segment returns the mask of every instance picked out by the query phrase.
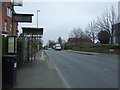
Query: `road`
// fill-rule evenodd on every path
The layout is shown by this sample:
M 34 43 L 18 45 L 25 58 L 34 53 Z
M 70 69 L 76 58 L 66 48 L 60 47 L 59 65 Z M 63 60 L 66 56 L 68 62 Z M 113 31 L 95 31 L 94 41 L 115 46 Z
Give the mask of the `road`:
M 86 54 L 78 53 L 67 51 L 61 51 L 49 50 L 45 50 L 45 51 L 48 55 L 51 60 L 53 60 L 53 61 L 57 68 L 61 73 L 64 78 L 68 84 L 69 84 L 70 88 L 117 88 L 118 86 L 118 55 L 106 54 L 94 53 L 96 54 Z

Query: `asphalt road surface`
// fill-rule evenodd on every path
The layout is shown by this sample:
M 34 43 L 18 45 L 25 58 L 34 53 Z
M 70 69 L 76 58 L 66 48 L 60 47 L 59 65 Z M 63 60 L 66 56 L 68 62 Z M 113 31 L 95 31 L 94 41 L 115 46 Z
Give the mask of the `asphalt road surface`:
M 67 82 L 71 89 L 72 88 L 118 88 L 118 55 L 110 54 L 99 54 L 101 53 L 89 54 L 77 53 L 69 51 L 61 51 L 49 50 L 45 50 L 45 51 L 49 56 L 50 59 L 53 60 L 53 61 L 57 68 L 61 73 L 64 78 Z

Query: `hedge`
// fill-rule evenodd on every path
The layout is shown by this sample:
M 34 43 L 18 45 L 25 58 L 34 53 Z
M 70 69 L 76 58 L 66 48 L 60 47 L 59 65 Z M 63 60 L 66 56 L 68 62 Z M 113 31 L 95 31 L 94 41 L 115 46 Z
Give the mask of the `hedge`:
M 87 45 L 73 45 L 65 44 L 64 47 L 65 50 L 72 49 L 73 50 L 86 49 L 120 49 L 120 45 L 108 44 L 101 44 Z
M 23 43 L 21 39 L 20 41 L 18 38 L 17 43 L 17 59 L 18 67 L 21 67 L 23 64 L 23 57 L 22 59 L 23 56 L 22 49 L 23 51 L 22 44 Z
M 7 37 L 3 36 L 2 37 L 2 55 L 7 55 L 8 54 L 7 51 Z

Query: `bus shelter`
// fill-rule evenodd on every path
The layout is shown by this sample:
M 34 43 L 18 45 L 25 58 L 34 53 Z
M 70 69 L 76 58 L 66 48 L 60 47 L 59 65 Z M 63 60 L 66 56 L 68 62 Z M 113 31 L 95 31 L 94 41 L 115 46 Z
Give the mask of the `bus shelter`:
M 24 63 L 30 63 L 32 66 L 32 61 L 35 60 L 35 53 L 39 51 L 41 46 L 42 46 L 42 40 L 41 40 L 43 33 L 43 28 L 32 28 L 24 27 L 22 28 L 23 32 L 23 38 L 22 36 L 23 44 L 23 59 Z

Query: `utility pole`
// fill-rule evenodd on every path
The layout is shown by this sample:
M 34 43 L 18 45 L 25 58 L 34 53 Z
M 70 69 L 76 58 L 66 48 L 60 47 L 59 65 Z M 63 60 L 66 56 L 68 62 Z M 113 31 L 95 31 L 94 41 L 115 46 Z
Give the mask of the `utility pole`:
M 40 10 L 37 10 L 37 21 L 36 19 L 37 23 L 37 29 L 38 27 L 38 12 L 40 12 Z

